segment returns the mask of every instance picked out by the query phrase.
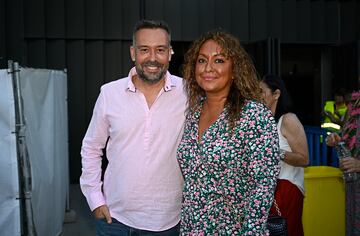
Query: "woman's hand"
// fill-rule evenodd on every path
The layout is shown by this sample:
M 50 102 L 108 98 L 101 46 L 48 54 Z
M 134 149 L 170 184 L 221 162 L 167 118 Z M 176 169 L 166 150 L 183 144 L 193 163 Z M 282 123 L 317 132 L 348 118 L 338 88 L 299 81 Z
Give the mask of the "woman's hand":
M 360 160 L 356 159 L 352 157 L 347 157 L 341 160 L 340 161 L 339 166 L 342 171 L 347 172 L 360 172 Z

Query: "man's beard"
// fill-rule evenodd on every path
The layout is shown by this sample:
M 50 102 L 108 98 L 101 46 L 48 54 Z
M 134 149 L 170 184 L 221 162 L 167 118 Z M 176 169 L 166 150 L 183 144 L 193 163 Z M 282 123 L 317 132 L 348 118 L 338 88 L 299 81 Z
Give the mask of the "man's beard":
M 149 84 L 155 84 L 161 80 L 165 75 L 167 71 L 169 65 L 167 64 L 162 64 L 156 61 L 147 61 L 142 64 L 135 63 L 136 71 L 139 78 L 143 81 Z M 156 73 L 147 73 L 142 69 L 147 66 L 155 66 L 159 68 L 161 69 Z

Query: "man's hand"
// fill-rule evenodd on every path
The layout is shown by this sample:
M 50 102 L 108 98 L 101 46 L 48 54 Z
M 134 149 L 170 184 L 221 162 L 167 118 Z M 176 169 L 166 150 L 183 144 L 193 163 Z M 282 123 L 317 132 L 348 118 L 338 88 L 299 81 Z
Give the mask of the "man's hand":
M 112 222 L 111 216 L 108 208 L 107 205 L 103 205 L 93 210 L 94 217 L 97 219 L 103 219 L 105 218 L 108 224 L 111 224 Z

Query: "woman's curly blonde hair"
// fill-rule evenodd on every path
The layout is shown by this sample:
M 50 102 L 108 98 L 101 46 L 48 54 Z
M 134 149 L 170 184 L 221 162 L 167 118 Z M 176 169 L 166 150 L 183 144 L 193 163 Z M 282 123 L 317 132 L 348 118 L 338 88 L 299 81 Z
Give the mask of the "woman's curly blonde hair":
M 195 77 L 195 69 L 200 49 L 205 42 L 211 40 L 215 41 L 222 49 L 222 53 L 229 59 L 232 61 L 232 73 L 234 81 L 231 86 L 231 88 L 227 98 L 225 106 L 229 109 L 228 117 L 232 127 L 235 121 L 240 115 L 245 102 L 245 100 L 254 100 L 261 101 L 261 90 L 259 83 L 258 75 L 252 61 L 236 37 L 222 30 L 217 30 L 215 31 L 211 31 L 206 33 L 192 43 L 192 44 L 187 52 L 186 51 L 183 68 L 183 76 L 185 83 L 185 87 L 188 97 L 188 109 L 191 110 L 195 109 L 199 104 L 202 99 L 206 98 L 205 91 L 197 84 Z

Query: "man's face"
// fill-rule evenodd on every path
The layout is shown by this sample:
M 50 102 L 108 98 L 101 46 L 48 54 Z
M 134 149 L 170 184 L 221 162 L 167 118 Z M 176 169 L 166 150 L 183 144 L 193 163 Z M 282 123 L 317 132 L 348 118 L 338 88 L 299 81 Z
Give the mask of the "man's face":
M 340 105 L 344 103 L 345 101 L 343 96 L 341 95 L 335 95 L 334 98 L 335 104 Z
M 169 62 L 171 58 L 171 49 L 169 43 L 168 35 L 166 31 L 162 29 L 140 29 L 136 34 L 136 40 L 135 45 L 130 48 L 131 55 L 132 59 L 135 63 L 136 70 L 139 78 L 143 81 L 150 84 L 154 84 L 160 81 L 164 77 L 169 66 Z

